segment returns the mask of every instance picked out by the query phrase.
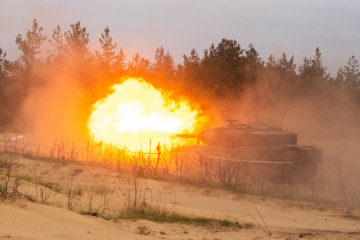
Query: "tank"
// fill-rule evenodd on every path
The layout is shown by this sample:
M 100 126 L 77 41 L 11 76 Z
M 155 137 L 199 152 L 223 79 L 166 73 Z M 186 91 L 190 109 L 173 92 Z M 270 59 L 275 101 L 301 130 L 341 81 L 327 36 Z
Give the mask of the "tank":
M 200 159 L 222 168 L 228 167 L 232 168 L 237 167 L 237 172 L 239 180 L 243 181 L 262 182 L 266 181 L 277 182 L 291 182 L 306 183 L 316 176 L 321 159 L 321 149 L 314 146 L 301 146 L 297 145 L 297 134 L 293 132 L 284 130 L 283 127 L 273 126 L 260 122 L 256 122 L 249 124 L 241 124 L 231 121 L 227 125 L 215 128 L 208 129 L 198 134 L 179 134 L 178 137 L 183 138 L 197 138 L 197 144 L 182 146 L 178 152 L 179 156 L 190 158 L 195 161 Z

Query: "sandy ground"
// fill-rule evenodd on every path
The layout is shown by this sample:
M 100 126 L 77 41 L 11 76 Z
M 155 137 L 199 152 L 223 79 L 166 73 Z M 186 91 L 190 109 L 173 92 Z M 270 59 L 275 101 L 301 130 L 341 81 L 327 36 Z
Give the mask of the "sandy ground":
M 90 216 L 86 216 L 64 209 L 65 203 L 61 204 L 61 197 L 54 197 L 57 207 L 33 203 L 23 200 L 17 200 L 13 202 L 7 200 L 0 203 L 0 238 L 19 239 L 166 239 L 297 239 L 302 236 L 311 239 L 360 239 L 360 219 L 346 218 L 343 211 L 338 208 L 330 208 L 323 210 L 312 208 L 301 209 L 296 206 L 290 206 L 287 201 L 281 200 L 267 199 L 251 196 L 236 197 L 230 193 L 215 189 L 207 189 L 181 185 L 176 183 L 167 183 L 150 180 L 146 180 L 146 188 L 160 194 L 166 195 L 168 199 L 166 204 L 171 206 L 171 209 L 177 212 L 193 216 L 203 216 L 236 221 L 243 223 L 252 223 L 254 227 L 247 229 L 232 229 L 217 227 L 213 228 L 182 224 L 156 223 L 144 220 L 120 220 L 112 221 Z M 94 171 L 98 173 L 108 174 L 107 184 L 115 184 L 122 188 L 126 188 L 124 177 L 112 174 L 106 170 L 89 167 L 81 167 L 85 170 L 76 176 L 79 185 L 89 178 L 89 172 Z M 72 164 L 57 167 L 58 174 L 49 171 L 55 167 L 48 163 L 38 163 L 38 170 L 43 173 L 43 168 L 48 167 L 48 174 L 55 178 L 74 168 Z M 257 208 L 273 236 L 268 236 L 263 229 L 264 225 L 256 210 Z M 109 195 L 109 212 L 117 207 L 110 207 L 111 198 Z M 27 186 L 29 192 L 32 188 Z M 139 233 L 145 229 L 144 234 Z M 26 158 L 21 160 L 26 163 Z M 30 165 L 31 160 L 27 160 Z
M 181 224 L 165 224 L 155 223 L 143 220 L 130 221 L 128 220 L 120 220 L 116 222 L 110 221 L 95 217 L 85 216 L 60 208 L 20 201 L 11 203 L 3 201 L 0 205 L 0 238 L 15 239 L 280 239 L 297 239 L 303 236 L 309 239 L 360 239 L 360 221 L 345 219 L 329 212 L 325 213 L 320 213 L 312 211 L 305 211 L 290 209 L 282 209 L 265 206 L 260 204 L 252 205 L 257 207 L 265 219 L 273 236 L 267 236 L 260 226 L 256 225 L 249 229 L 227 230 L 229 229 L 214 229 L 203 227 L 192 226 Z M 244 213 L 235 205 L 241 205 L 245 204 L 244 202 L 236 202 L 227 207 L 237 209 L 239 213 L 233 213 L 241 218 L 238 214 Z M 208 206 L 212 205 L 217 206 L 215 198 L 209 198 Z M 218 214 L 221 215 L 226 212 L 220 207 L 218 207 Z M 146 235 L 138 233 L 141 228 L 146 229 Z M 246 202 L 246 207 L 250 208 L 250 203 Z M 206 212 L 207 207 L 200 209 Z M 194 211 L 198 211 L 198 206 Z
M 232 228 L 201 226 L 173 223 L 157 223 L 145 220 L 106 220 L 102 218 L 85 215 L 78 213 L 87 209 L 95 209 L 108 215 L 116 215 L 124 206 L 127 197 L 132 194 L 133 178 L 103 168 L 86 165 L 56 161 L 43 161 L 18 157 L 12 159 L 17 163 L 13 171 L 17 176 L 28 177 L 20 186 L 20 191 L 25 194 L 37 199 L 38 204 L 22 199 L 0 201 L 0 239 L 133 239 L 234 239 L 297 239 L 301 238 L 312 239 L 360 239 L 360 212 L 354 208 L 350 214 L 338 206 L 311 203 L 234 193 L 214 188 L 206 188 L 172 182 L 164 182 L 153 180 L 137 179 L 145 198 L 155 206 L 190 216 L 199 216 L 236 221 L 242 224 L 252 223 L 253 227 L 247 228 Z M 66 191 L 70 184 L 80 193 L 72 198 L 73 211 L 67 210 L 68 202 Z M 54 187 L 48 188 L 44 187 L 45 183 L 52 183 L 60 189 L 56 192 Z M 354 154 L 345 156 L 352 159 L 359 153 L 354 150 Z M 264 220 L 271 234 L 268 236 Z M 335 154 L 327 151 L 326 154 Z M 37 185 L 33 182 L 43 183 Z

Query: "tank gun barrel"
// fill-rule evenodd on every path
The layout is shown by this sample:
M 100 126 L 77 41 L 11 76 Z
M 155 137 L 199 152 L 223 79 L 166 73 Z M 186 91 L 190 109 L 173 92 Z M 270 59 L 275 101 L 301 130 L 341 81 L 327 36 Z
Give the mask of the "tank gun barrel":
M 181 138 L 198 138 L 198 135 L 196 134 L 176 134 L 176 137 Z

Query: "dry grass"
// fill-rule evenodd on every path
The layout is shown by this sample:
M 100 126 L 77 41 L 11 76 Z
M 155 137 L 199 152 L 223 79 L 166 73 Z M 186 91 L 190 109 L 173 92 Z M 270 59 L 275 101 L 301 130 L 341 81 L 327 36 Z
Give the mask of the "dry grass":
M 188 155 L 178 154 L 176 145 L 166 146 L 158 145 L 155 152 L 147 152 L 141 151 L 131 152 L 124 148 L 117 148 L 113 146 L 95 143 L 90 138 L 85 146 L 77 146 L 63 142 L 55 143 L 48 151 L 40 150 L 41 147 L 15 141 L 11 141 L 8 136 L 0 144 L 0 150 L 4 156 L 25 156 L 36 161 L 44 161 L 65 164 L 75 163 L 79 165 L 88 166 L 96 165 L 124 175 L 132 176 L 128 182 L 127 199 L 124 207 L 129 212 L 141 205 L 144 198 L 141 183 L 138 179 L 143 178 L 156 179 L 166 181 L 176 181 L 189 184 L 227 189 L 235 193 L 245 193 L 287 199 L 294 201 L 302 200 L 314 202 L 334 202 L 349 209 L 360 208 L 360 191 L 349 187 L 350 176 L 346 175 L 343 168 L 343 164 L 340 157 L 335 161 L 324 158 L 316 177 L 307 183 L 293 181 L 286 178 L 286 169 L 279 172 L 279 179 L 273 182 L 252 176 L 251 167 L 247 163 L 209 159 L 200 154 L 193 154 L 190 158 Z M 17 179 L 31 182 L 42 187 L 38 189 L 35 198 L 39 197 L 43 203 L 48 202 L 51 195 L 48 191 L 62 192 L 67 194 L 67 205 L 69 209 L 76 208 L 77 199 L 80 194 L 79 189 L 73 189 L 73 178 L 82 173 L 81 168 L 76 168 L 66 181 L 67 185 L 60 187 L 50 182 L 38 180 L 36 169 L 31 180 L 25 178 L 28 176 L 19 176 L 11 175 Z M 101 200 L 94 199 L 95 188 L 91 185 L 86 192 L 88 196 L 88 209 L 84 211 L 92 215 L 99 215 L 99 210 L 104 214 L 107 210 L 107 198 L 111 191 L 104 185 L 96 190 L 101 196 Z M 2 167 L 2 183 L 6 185 L 6 175 L 6 168 Z M 95 206 L 93 205 L 98 201 L 102 202 Z

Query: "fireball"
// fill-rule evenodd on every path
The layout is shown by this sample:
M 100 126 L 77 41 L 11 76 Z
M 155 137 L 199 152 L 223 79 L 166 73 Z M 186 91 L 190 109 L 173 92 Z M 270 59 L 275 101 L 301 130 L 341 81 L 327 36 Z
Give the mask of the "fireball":
M 130 78 L 122 83 L 112 86 L 113 92 L 103 99 L 94 104 L 88 123 L 88 127 L 95 141 L 114 145 L 118 147 L 125 147 L 132 151 L 145 151 L 154 150 L 158 144 L 170 144 L 173 140 L 172 136 L 177 133 L 194 132 L 199 111 L 190 107 L 189 103 L 185 100 L 175 101 L 169 99 L 168 97 L 148 83 L 141 79 Z

